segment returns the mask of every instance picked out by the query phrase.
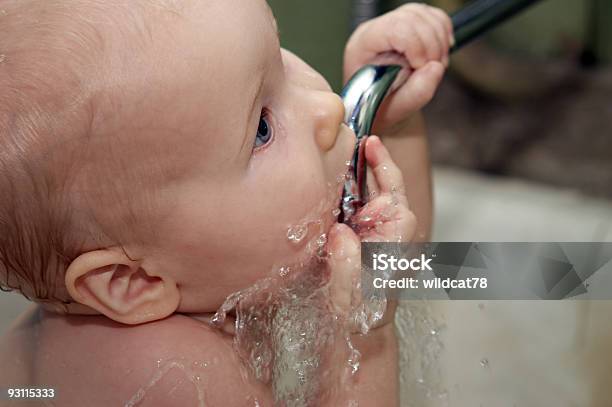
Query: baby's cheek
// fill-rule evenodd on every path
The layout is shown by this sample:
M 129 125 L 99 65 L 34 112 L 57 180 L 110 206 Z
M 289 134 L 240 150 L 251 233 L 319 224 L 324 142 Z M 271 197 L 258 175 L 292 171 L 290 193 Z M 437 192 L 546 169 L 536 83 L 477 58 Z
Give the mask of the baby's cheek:
M 305 191 L 302 210 L 303 215 L 299 216 L 287 229 L 287 240 L 293 248 L 299 249 L 301 256 L 310 257 L 317 254 L 325 245 L 327 241 L 328 233 L 332 226 L 336 221 L 339 213 L 338 209 L 340 197 L 340 190 L 332 185 L 328 187 L 327 183 L 317 184 L 312 183 Z
M 260 177 L 254 178 L 252 183 L 247 184 L 247 190 L 243 189 L 244 197 L 249 201 L 250 214 L 246 221 L 255 225 L 256 239 L 264 239 L 267 244 L 258 246 L 261 251 L 266 254 L 266 259 L 273 264 L 272 268 L 290 264 L 313 253 L 317 246 L 317 241 L 324 244 L 327 233 L 335 221 L 334 209 L 339 205 L 341 185 L 337 179 L 328 174 L 329 168 L 323 164 L 320 157 L 301 150 L 303 154 L 286 156 L 282 166 L 265 162 L 265 180 Z M 246 229 L 246 224 L 241 225 Z

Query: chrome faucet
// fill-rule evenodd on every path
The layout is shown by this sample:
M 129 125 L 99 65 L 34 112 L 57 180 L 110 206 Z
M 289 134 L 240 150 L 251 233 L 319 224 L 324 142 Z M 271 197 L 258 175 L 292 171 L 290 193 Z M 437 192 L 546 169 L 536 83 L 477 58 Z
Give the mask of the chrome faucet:
M 365 142 L 370 133 L 378 109 L 390 90 L 403 67 L 396 65 L 367 65 L 359 69 L 345 86 L 341 93 L 345 108 L 345 122 L 355 133 L 357 138 L 355 150 L 351 162 L 352 177 L 345 182 L 341 205 L 341 213 L 339 221 L 347 223 L 357 210 L 367 202 L 368 197 L 366 173 L 366 163 L 364 151 Z M 539 0 L 475 0 L 451 16 L 455 39 L 455 44 L 451 50 L 452 53 L 476 37 L 518 13 Z

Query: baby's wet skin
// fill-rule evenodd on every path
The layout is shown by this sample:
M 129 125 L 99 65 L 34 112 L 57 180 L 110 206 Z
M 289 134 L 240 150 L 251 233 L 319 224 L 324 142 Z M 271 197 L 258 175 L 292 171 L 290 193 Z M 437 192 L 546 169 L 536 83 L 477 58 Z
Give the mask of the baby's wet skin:
M 296 56 L 280 48 L 273 18 L 264 1 L 231 0 L 222 4 L 194 2 L 192 13 L 182 22 L 174 39 L 172 66 L 163 62 L 157 63 L 154 74 L 156 82 L 165 84 L 168 92 L 160 93 L 154 88 L 139 89 L 140 109 L 160 112 L 145 122 L 126 113 L 114 118 L 132 123 L 130 133 L 119 131 L 114 136 L 115 150 L 127 154 L 122 158 L 146 169 L 152 159 L 162 151 L 169 153 L 158 162 L 178 175 L 164 185 L 154 187 L 154 207 L 164 214 L 154 223 L 156 231 L 137 242 L 90 251 L 74 261 L 66 274 L 66 282 L 70 295 L 79 302 L 113 319 L 132 324 L 153 320 L 174 312 L 214 312 L 228 295 L 253 284 L 281 264 L 294 262 L 308 253 L 308 245 L 293 244 L 287 240 L 287 230 L 296 225 L 298 233 L 309 222 L 310 233 L 324 235 L 336 219 L 332 214 L 342 186 L 336 181 L 343 176 L 353 149 L 354 135 L 342 122 L 344 110 L 339 96 L 335 95 L 325 80 Z M 147 313 L 140 310 L 145 304 L 121 295 L 138 274 L 138 283 L 149 296 Z M 124 265 L 123 278 L 113 278 L 111 263 Z M 109 165 L 93 156 L 91 160 L 91 177 L 98 167 Z M 242 49 L 226 68 L 227 49 Z M 103 204 L 104 197 L 95 205 L 102 212 L 113 206 Z M 208 23 L 202 26 L 197 19 L 206 14 Z M 113 219 L 113 213 L 102 213 L 100 219 Z M 203 39 L 194 48 L 193 37 Z M 246 27 L 238 33 L 230 27 Z M 332 200 L 329 188 L 336 188 Z M 101 140 L 106 131 L 97 131 Z M 106 281 L 114 281 L 112 290 Z
M 236 337 L 214 330 L 207 324 L 176 314 L 164 320 L 127 328 L 100 316 L 61 316 L 49 313 L 27 329 L 35 329 L 41 341 L 36 344 L 41 358 L 37 366 L 48 366 L 49 370 L 39 369 L 41 380 L 59 389 L 88 388 L 78 380 L 106 382 L 115 382 L 117 375 L 122 375 L 121 385 L 114 384 L 114 397 L 124 405 L 158 405 L 156 400 L 172 401 L 181 405 L 273 405 L 273 397 L 312 397 L 315 392 L 330 392 L 316 379 L 321 376 L 329 377 L 337 374 L 336 380 L 344 381 L 344 388 L 349 390 L 358 385 L 371 371 L 379 374 L 383 364 L 386 371 L 394 365 L 393 352 L 393 336 L 385 327 L 369 338 L 375 343 L 382 341 L 390 354 L 383 358 L 378 347 L 358 337 L 346 343 L 345 331 L 334 325 L 340 308 L 346 314 L 350 309 L 350 300 L 342 302 L 341 298 L 353 290 L 351 272 L 358 272 L 357 262 L 345 262 L 357 253 L 347 248 L 335 231 L 330 236 L 331 254 L 337 258 L 335 269 L 323 273 L 321 262 L 295 267 L 286 274 L 278 275 L 281 280 L 296 278 L 299 283 L 285 288 L 285 301 L 276 297 L 268 304 L 260 303 L 254 308 L 247 306 L 249 299 L 246 295 L 241 316 L 247 320 L 254 315 L 265 315 L 270 306 L 281 318 L 273 316 L 269 326 L 257 326 L 259 330 L 248 329 L 248 322 L 237 335 L 248 335 L 247 344 L 257 343 L 257 335 L 268 337 L 276 336 L 285 343 L 291 338 L 307 338 L 316 333 L 317 340 L 311 340 L 298 358 L 294 352 L 286 353 L 278 345 L 268 348 L 282 361 L 292 360 L 293 365 L 271 361 L 271 365 L 259 364 L 259 369 L 280 369 L 284 366 L 292 372 L 306 374 L 312 378 L 301 386 L 277 388 L 277 395 L 269 387 L 274 377 L 269 378 L 266 385 L 240 373 L 244 367 L 257 360 L 238 359 L 233 343 Z M 79 354 L 78 362 L 70 361 L 71 370 L 60 377 L 54 374 L 53 364 L 60 369 L 61 364 Z M 325 361 L 328 367 L 308 370 L 308 361 L 313 362 L 316 357 L 322 367 Z M 336 345 L 324 347 L 337 351 L 331 355 L 319 348 L 334 341 Z M 310 289 L 300 277 L 318 277 L 322 280 L 310 280 Z M 326 279 L 342 275 L 349 278 L 335 279 L 331 286 L 326 285 Z M 343 371 L 336 372 L 330 366 L 343 366 Z M 374 356 L 367 351 L 370 346 L 377 348 Z M 251 295 L 259 296 L 266 291 L 255 290 Z M 64 396 L 77 396 L 71 391 L 64 391 Z M 314 312 L 319 314 L 317 318 L 306 317 Z M 352 264 L 352 270 L 339 268 Z M 297 303 L 294 295 L 303 296 Z M 59 345 L 70 342 L 70 347 Z M 327 397 L 338 396 L 331 392 Z
M 335 374 L 333 369 L 310 370 L 308 363 L 326 362 L 340 368 L 354 384 L 364 383 L 378 391 L 351 393 L 347 399 L 360 399 L 360 405 L 392 405 L 397 386 L 397 347 L 392 325 L 387 321 L 364 337 L 351 335 L 352 327 L 335 323 L 350 314 L 356 272 L 357 247 L 364 229 L 335 225 L 341 186 L 354 145 L 354 135 L 342 124 L 343 106 L 324 79 L 296 56 L 280 48 L 273 18 L 263 0 L 228 0 L 224 2 L 185 2 L 184 20 L 149 20 L 153 43 L 132 47 L 125 61 L 118 55 L 105 55 L 95 63 L 109 69 L 100 77 L 117 83 L 101 83 L 89 143 L 81 157 L 86 164 L 75 188 L 80 192 L 98 188 L 106 175 L 118 186 L 119 194 L 96 194 L 89 209 L 108 227 L 117 226 L 112 200 L 122 193 L 155 197 L 155 202 L 139 201 L 143 225 L 155 225 L 156 233 L 115 245 L 91 246 L 71 263 L 65 281 L 70 296 L 84 307 L 75 312 L 103 314 L 95 316 L 50 314 L 43 310 L 38 322 L 23 325 L 11 334 L 0 358 L 27 377 L 37 372 L 40 382 L 62 389 L 61 405 L 92 405 L 91 382 L 99 384 L 95 400 L 104 405 L 165 405 L 273 405 L 275 397 L 302 398 L 325 390 L 313 379 L 305 386 L 285 386 L 274 380 L 274 369 L 315 377 L 318 373 Z M 269 277 L 301 282 L 284 287 L 285 301 L 243 309 L 242 320 L 267 310 L 274 311 L 271 325 L 258 333 L 277 342 L 269 348 L 276 358 L 260 353 L 270 373 L 272 388 L 247 376 L 232 344 L 244 331 L 218 330 L 184 314 L 213 312 L 232 293 L 242 291 Z M 406 201 L 396 199 L 405 183 L 386 162 L 378 179 L 381 192 L 372 201 L 379 224 L 371 231 L 376 239 L 402 239 L 412 235 L 403 227 L 412 225 Z M 278 345 L 296 338 L 311 338 L 302 354 L 288 354 Z M 18 338 L 36 338 L 37 360 L 25 366 L 19 364 L 35 351 Z M 319 344 L 337 343 L 342 350 L 332 354 L 320 350 Z M 114 32 L 105 34 L 111 42 L 131 43 Z M 301 277 L 319 277 L 309 291 Z M 124 174 L 110 171 L 128 165 L 134 171 Z M 315 257 L 327 260 L 314 266 L 306 261 Z M 150 218 L 144 215 L 152 207 L 160 211 Z M 166 177 L 150 177 L 152 169 Z M 113 91 L 121 87 L 121 98 Z M 381 159 L 375 152 L 369 159 Z
M 255 399 L 263 406 L 273 405 L 266 387 L 241 374 L 242 364 L 233 348 L 231 338 L 202 323 L 178 314 L 164 320 L 129 328 L 100 316 L 72 316 L 66 317 L 40 310 L 31 310 L 28 320 L 23 320 L 9 336 L 3 338 L 0 359 L 5 367 L 0 373 L 0 380 L 5 384 L 37 386 L 56 389 L 56 397 L 47 405 L 60 406 L 92 406 L 127 405 L 150 406 L 168 405 L 197 406 L 223 405 L 254 406 Z M 9 347 L 13 351 L 10 355 L 5 352 Z
M 310 259 L 296 263 L 283 265 L 269 277 L 244 290 L 231 295 L 211 321 L 220 326 L 225 323 L 228 312 L 235 311 L 234 344 L 253 377 L 262 382 L 270 384 L 275 401 L 280 405 L 295 406 L 322 405 L 335 402 L 357 401 L 358 397 L 354 389 L 357 385 L 362 356 L 351 338 L 353 332 L 365 334 L 393 320 L 394 305 L 386 313 L 387 301 L 373 301 L 361 299 L 359 287 L 360 271 L 360 239 L 376 241 L 409 241 L 416 231 L 414 216 L 408 209 L 401 172 L 377 137 L 371 137 L 366 146 L 366 157 L 372 170 L 374 199 L 366 204 L 354 217 L 353 230 L 345 225 L 335 224 L 328 235 L 316 236 L 316 250 L 310 252 Z M 296 228 L 289 228 L 288 239 L 299 245 L 302 239 L 296 239 Z M 366 217 L 377 217 L 375 228 L 370 228 Z M 308 229 L 302 229 L 299 237 L 304 237 Z

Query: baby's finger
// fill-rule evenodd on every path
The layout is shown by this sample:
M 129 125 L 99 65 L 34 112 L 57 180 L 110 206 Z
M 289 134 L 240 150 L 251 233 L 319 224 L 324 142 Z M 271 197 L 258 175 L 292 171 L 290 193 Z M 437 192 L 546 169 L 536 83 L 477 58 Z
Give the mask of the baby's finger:
M 367 141 L 366 146 L 366 157 L 368 164 L 372 169 L 375 178 L 381 194 L 394 192 L 403 190 L 404 183 L 401 171 L 392 160 L 389 153 L 377 136 L 370 136 Z
M 451 48 L 454 44 L 454 31 L 452 21 L 448 14 L 442 10 L 438 8 L 428 6 L 442 24 L 445 30 L 448 39 L 449 45 Z
M 384 15 L 368 21 L 359 25 L 349 39 L 344 52 L 344 79 L 347 80 L 361 67 L 369 62 L 382 52 L 392 51 L 388 40 L 385 35 L 376 35 L 382 26 L 389 24 L 390 15 Z
M 446 67 L 448 63 L 448 52 L 450 45 L 450 38 L 444 20 L 432 12 L 433 8 L 423 5 L 423 7 L 416 10 L 420 17 L 428 23 L 436 37 L 439 48 L 439 53 L 437 57 L 432 59 L 440 60 Z M 446 15 L 442 11 L 442 14 Z M 448 20 L 447 16 L 446 20 Z
M 393 106 L 389 106 L 389 111 L 385 113 L 390 116 L 400 115 L 407 111 L 411 112 L 419 110 L 428 103 L 432 99 L 439 84 L 443 77 L 445 69 L 443 63 L 436 61 L 430 61 L 427 65 L 416 71 L 414 71 L 405 84 L 393 94 L 393 103 L 396 107 L 395 111 L 391 110 Z
M 351 301 L 353 293 L 354 283 L 359 278 L 361 255 L 360 240 L 350 227 L 344 224 L 335 224 L 330 231 L 327 249 L 329 254 L 328 263 L 330 270 L 330 293 L 332 301 L 339 311 L 347 315 L 351 310 Z
M 367 192 L 369 196 L 361 198 L 366 202 L 370 201 L 371 198 L 380 195 L 380 187 L 379 187 L 371 167 L 367 165 L 366 169 L 367 179 L 366 178 L 367 186 Z
M 402 241 L 407 242 L 412 240 L 416 230 L 417 220 L 414 214 L 409 208 L 409 204 L 405 195 L 399 193 L 394 195 L 389 194 L 383 195 L 369 202 L 351 219 L 352 223 L 357 226 L 359 233 L 362 242 L 395 242 Z
M 444 50 L 444 43 L 443 34 L 439 34 L 437 33 L 435 21 L 432 21 L 433 17 L 419 8 L 414 10 L 415 20 L 414 27 L 422 42 L 425 46 L 425 51 L 428 61 L 433 60 L 441 61 Z
M 404 56 L 410 67 L 416 70 L 424 66 L 429 60 L 427 43 L 429 45 L 427 29 L 423 24 L 409 24 L 402 20 L 397 20 L 392 28 L 390 42 L 394 50 L 398 53 Z M 421 33 L 422 30 L 426 32 Z

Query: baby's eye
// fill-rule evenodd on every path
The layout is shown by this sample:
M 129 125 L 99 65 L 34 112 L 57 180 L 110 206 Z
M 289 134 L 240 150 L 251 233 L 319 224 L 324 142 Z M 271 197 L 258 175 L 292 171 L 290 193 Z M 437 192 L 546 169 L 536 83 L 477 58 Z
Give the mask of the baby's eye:
M 259 123 L 255 140 L 254 147 L 255 148 L 262 146 L 268 143 L 272 137 L 272 129 L 269 123 L 266 110 L 262 111 Z

